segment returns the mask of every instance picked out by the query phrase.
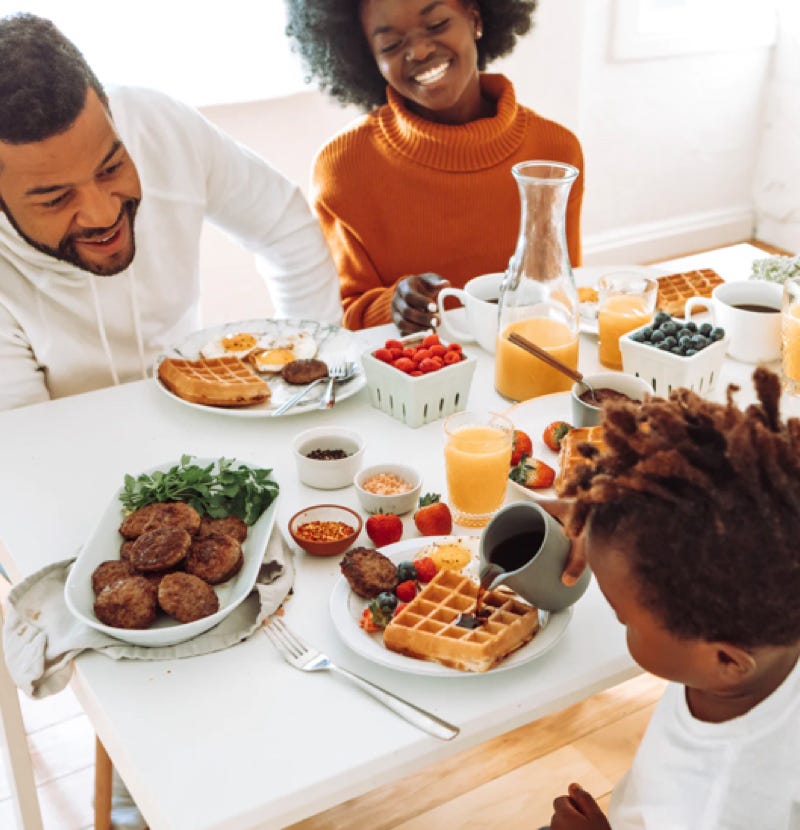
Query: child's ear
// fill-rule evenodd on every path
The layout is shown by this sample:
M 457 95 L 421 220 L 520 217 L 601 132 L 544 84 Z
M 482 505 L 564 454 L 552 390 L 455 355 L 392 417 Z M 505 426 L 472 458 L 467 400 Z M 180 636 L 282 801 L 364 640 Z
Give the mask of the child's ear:
M 752 674 L 756 667 L 756 661 L 752 654 L 738 646 L 722 642 L 711 643 L 715 652 L 717 672 L 722 679 L 731 684 L 737 684 Z

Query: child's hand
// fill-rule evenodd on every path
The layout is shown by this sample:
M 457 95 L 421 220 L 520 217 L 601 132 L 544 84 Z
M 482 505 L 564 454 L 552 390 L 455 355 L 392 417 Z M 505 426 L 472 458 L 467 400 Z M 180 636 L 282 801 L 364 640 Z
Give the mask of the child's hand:
M 568 787 L 568 795 L 562 796 L 556 799 L 553 804 L 554 814 L 551 820 L 550 830 L 612 830 L 609 823 L 592 796 L 578 785 L 573 783 Z

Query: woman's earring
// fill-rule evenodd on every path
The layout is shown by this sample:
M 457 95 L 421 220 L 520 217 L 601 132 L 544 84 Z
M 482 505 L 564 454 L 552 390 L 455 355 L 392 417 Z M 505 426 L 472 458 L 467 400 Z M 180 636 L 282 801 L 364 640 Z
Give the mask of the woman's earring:
M 475 39 L 479 41 L 482 37 L 483 31 L 481 25 L 476 28 Z

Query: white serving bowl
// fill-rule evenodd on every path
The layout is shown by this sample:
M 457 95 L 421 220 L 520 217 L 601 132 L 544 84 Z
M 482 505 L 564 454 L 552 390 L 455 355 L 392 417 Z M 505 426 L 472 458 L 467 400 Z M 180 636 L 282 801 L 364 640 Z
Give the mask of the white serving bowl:
M 413 468 L 406 465 L 389 463 L 383 463 L 367 467 L 358 472 L 353 481 L 354 486 L 361 506 L 366 512 L 371 514 L 380 512 L 402 515 L 411 511 L 417 507 L 422 486 L 422 480 L 420 474 Z M 397 494 L 377 494 L 363 488 L 363 483 L 372 477 L 382 473 L 393 474 L 413 485 L 409 491 Z
M 296 436 L 292 446 L 299 478 L 301 482 L 313 488 L 326 490 L 339 489 L 350 485 L 362 464 L 365 446 L 362 436 L 351 430 L 334 427 L 320 427 L 307 430 Z M 310 458 L 306 455 L 315 449 L 326 450 L 341 449 L 348 453 L 347 457 L 340 459 L 323 460 Z
M 641 378 L 634 375 L 620 372 L 605 372 L 584 376 L 594 390 L 611 389 L 628 396 L 631 400 L 642 401 L 645 395 L 653 395 L 654 391 L 651 385 Z M 581 400 L 580 395 L 587 391 L 586 385 L 577 382 L 572 386 L 570 396 L 573 427 L 586 427 L 598 425 L 602 418 L 602 407 Z

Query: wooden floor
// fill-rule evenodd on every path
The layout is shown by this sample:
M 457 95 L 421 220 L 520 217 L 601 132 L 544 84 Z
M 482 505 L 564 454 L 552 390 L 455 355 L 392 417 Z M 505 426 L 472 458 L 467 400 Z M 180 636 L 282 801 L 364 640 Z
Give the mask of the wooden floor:
M 467 751 L 432 769 L 423 769 L 411 777 L 387 785 L 293 826 L 293 830 L 424 830 L 439 826 L 462 830 L 500 825 L 506 830 L 532 830 L 549 822 L 552 798 L 563 793 L 569 781 L 578 781 L 606 807 L 610 791 L 627 767 L 663 688 L 663 682 L 646 674 L 551 716 L 540 720 Z M 46 830 L 83 830 L 92 826 L 94 735 L 89 723 L 69 689 L 39 702 L 20 697 L 26 724 Z M 9 830 L 15 827 L 8 776 L 0 761 L 0 829 Z M 765 252 L 785 253 L 762 244 Z

